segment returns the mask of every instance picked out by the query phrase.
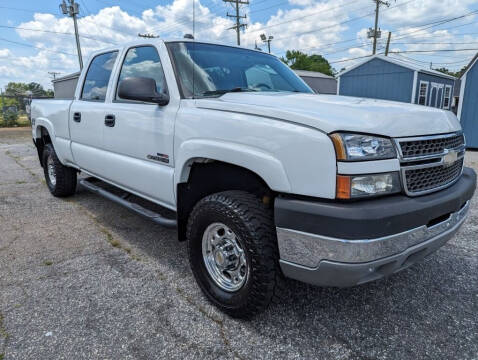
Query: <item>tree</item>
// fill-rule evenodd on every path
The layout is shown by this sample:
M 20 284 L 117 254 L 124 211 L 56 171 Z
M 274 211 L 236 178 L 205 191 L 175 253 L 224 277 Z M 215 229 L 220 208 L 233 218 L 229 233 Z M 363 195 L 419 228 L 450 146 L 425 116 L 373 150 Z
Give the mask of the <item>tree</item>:
M 436 69 L 435 70 L 440 72 L 451 76 L 455 76 L 455 73 L 454 73 L 450 71 L 446 68 L 442 67 L 444 68 L 440 68 Z
M 309 55 L 297 50 L 288 50 L 285 55 L 285 58 L 281 58 L 281 60 L 295 70 L 299 70 L 316 71 L 330 76 L 334 76 L 335 71 L 331 66 L 327 60 L 322 56 L 317 54 Z
M 52 96 L 53 94 L 52 90 L 45 90 L 41 84 L 34 82 L 27 83 L 15 82 L 9 82 L 5 89 L 5 94 L 13 96 L 26 96 L 31 93 L 33 97 L 37 97 Z
M 462 76 L 465 71 L 467 67 L 465 65 L 462 69 L 457 72 L 454 72 L 450 71 L 446 68 L 441 68 L 435 69 L 435 70 L 443 73 L 449 75 L 459 78 Z

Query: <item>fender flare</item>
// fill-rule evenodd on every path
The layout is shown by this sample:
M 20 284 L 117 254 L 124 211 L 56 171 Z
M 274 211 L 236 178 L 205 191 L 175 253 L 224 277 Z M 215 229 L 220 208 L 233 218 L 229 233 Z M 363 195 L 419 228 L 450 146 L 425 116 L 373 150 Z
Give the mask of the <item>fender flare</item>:
M 227 142 L 215 139 L 191 139 L 183 142 L 178 149 L 175 163 L 176 169 L 174 176 L 174 189 L 177 189 L 177 184 L 187 182 L 189 175 L 190 167 L 192 163 L 208 160 L 215 160 L 239 166 L 249 170 L 253 172 L 263 179 L 270 189 L 279 192 L 290 192 L 291 186 L 284 168 L 281 162 L 271 154 L 261 149 L 242 144 Z
M 36 118 L 35 121 L 35 125 L 34 129 L 35 139 L 37 139 L 41 137 L 40 127 L 44 127 L 47 130 L 51 140 L 53 144 L 54 147 L 56 138 L 53 125 L 50 120 L 49 120 L 45 118 Z

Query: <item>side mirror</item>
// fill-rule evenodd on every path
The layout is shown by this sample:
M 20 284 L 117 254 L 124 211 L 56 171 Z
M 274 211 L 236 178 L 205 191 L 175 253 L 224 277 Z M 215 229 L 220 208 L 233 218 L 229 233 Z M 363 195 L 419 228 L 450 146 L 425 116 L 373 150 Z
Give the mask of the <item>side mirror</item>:
M 166 94 L 158 93 L 156 89 L 156 82 L 153 78 L 139 77 L 129 77 L 131 78 L 126 78 L 120 82 L 118 92 L 118 96 L 123 99 L 157 103 L 158 105 L 163 106 L 167 105 L 169 102 L 169 96 Z

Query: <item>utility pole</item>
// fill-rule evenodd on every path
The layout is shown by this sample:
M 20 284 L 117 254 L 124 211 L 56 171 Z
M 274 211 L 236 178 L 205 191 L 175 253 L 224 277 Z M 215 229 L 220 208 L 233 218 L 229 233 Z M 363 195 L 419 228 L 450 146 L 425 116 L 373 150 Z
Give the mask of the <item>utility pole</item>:
M 74 2 L 76 1 L 74 0 L 69 0 L 69 4 L 66 3 L 65 0 L 62 0 L 62 3 L 60 5 L 61 10 L 64 15 L 67 15 L 73 18 L 75 34 L 77 49 L 78 56 L 80 68 L 81 71 L 83 67 L 83 62 L 82 58 L 80 42 L 78 30 L 77 20 L 77 16 L 79 13 L 79 4 Z
M 388 35 L 387 43 L 386 47 L 385 56 L 388 56 L 389 52 L 390 43 L 391 39 L 391 34 L 393 33 L 389 32 Z
M 379 15 L 380 5 L 384 5 L 388 7 L 390 6 L 390 2 L 381 0 L 371 0 L 376 4 L 374 29 L 370 28 L 369 29 L 368 34 L 368 38 L 373 38 L 373 55 L 377 54 L 376 53 L 377 47 L 377 39 L 381 37 L 381 31 L 378 27 Z
M 267 37 L 265 34 L 261 34 L 260 36 L 262 41 L 264 42 L 262 43 L 267 43 L 268 47 L 268 51 L 270 55 L 271 52 L 271 46 L 270 48 L 271 41 L 275 38 L 272 36 Z
M 226 3 L 231 3 L 235 11 L 235 15 L 231 15 L 227 12 L 227 17 L 235 18 L 236 22 L 236 25 L 228 29 L 235 29 L 237 34 L 237 45 L 240 45 L 240 30 L 247 27 L 247 24 L 243 23 L 241 23 L 241 19 L 245 19 L 248 17 L 245 15 L 241 16 L 240 13 L 240 5 L 249 5 L 249 0 L 222 0 Z
M 52 72 L 48 72 L 48 74 L 50 74 L 52 76 L 53 80 L 56 80 L 56 76 L 62 73 L 58 72 L 50 71 Z
M 6 126 L 6 120 L 4 118 L 4 112 L 3 110 L 5 106 L 4 97 L 4 95 L 3 88 L 0 88 L 1 97 L 2 105 L 0 109 L 0 113 L 2 116 L 2 118 Z
M 138 33 L 138 37 L 145 38 L 159 38 L 159 36 L 152 34 L 148 33 L 142 34 L 143 33 Z

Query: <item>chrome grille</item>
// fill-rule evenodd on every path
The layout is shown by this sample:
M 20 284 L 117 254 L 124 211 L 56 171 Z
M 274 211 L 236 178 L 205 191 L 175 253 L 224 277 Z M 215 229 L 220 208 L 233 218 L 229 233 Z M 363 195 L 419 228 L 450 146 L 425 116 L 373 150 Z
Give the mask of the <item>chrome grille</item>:
M 442 189 L 451 185 L 459 178 L 462 172 L 464 161 L 463 161 L 465 150 L 465 140 L 462 133 L 454 133 L 444 135 L 419 137 L 399 139 L 395 140 L 400 153 L 402 183 L 405 191 L 410 196 L 418 196 Z
M 460 134 L 446 137 L 441 137 L 425 139 L 420 139 L 400 142 L 400 146 L 403 158 L 409 158 L 439 154 L 441 154 L 447 149 L 454 149 L 464 145 L 464 136 Z
M 443 187 L 453 182 L 461 173 L 463 165 L 463 159 L 460 159 L 450 166 L 443 165 L 417 169 L 405 170 L 405 179 L 408 191 L 411 193 L 417 193 Z

